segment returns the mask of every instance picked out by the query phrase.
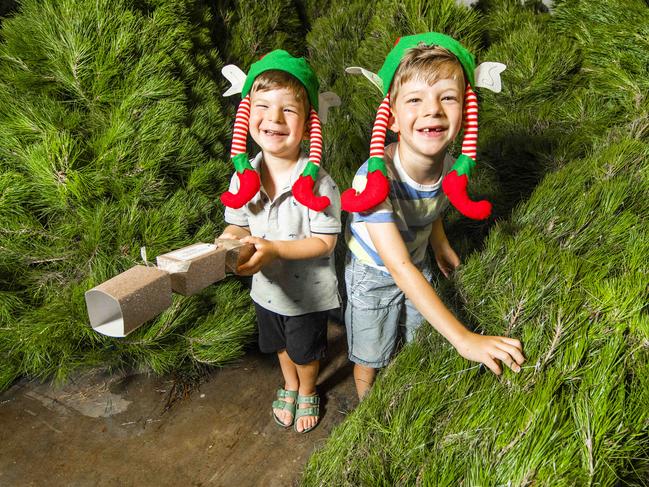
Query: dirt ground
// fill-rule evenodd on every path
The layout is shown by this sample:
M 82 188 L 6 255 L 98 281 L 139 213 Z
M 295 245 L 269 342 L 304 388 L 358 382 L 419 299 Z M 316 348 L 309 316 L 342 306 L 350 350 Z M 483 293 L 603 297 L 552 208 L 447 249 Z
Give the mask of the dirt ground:
M 92 371 L 77 377 L 62 387 L 22 380 L 0 396 L 0 486 L 283 486 L 296 484 L 311 452 L 323 444 L 330 432 L 357 403 L 350 364 L 347 359 L 344 327 L 329 323 L 329 352 L 321 370 L 318 389 L 323 403 L 320 424 L 311 432 L 305 435 L 282 429 L 273 422 L 270 406 L 276 387 L 281 384 L 281 376 L 276 357 L 263 355 L 253 350 L 233 366 L 217 370 L 187 397 L 167 408 L 173 380 L 142 375 L 109 375 L 101 371 Z

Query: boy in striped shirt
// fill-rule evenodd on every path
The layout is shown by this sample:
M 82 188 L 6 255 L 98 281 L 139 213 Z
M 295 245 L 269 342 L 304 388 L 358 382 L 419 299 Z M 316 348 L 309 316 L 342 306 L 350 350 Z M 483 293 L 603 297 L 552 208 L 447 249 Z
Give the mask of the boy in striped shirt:
M 388 56 L 380 74 L 386 96 L 377 116 L 372 140 L 371 157 L 357 172 L 351 189 L 342 195 L 343 209 L 351 212 L 346 231 L 346 239 L 349 249 L 345 269 L 348 302 L 345 312 L 350 360 L 354 362 L 354 376 L 358 396 L 362 399 L 374 381 L 377 369 L 387 365 L 401 336 L 407 341 L 412 340 L 418 327 L 426 318 L 465 358 L 483 363 L 495 373 L 501 374 L 501 362 L 518 372 L 524 360 L 521 343 L 514 338 L 479 335 L 466 329 L 445 306 L 430 284 L 431 273 L 427 251 L 429 245 L 442 273 L 447 277 L 461 262 L 447 239 L 442 222 L 442 213 L 450 201 L 467 216 L 485 218 L 491 209 L 488 202 L 471 202 L 466 195 L 466 177 L 458 175 L 458 163 L 473 163 L 477 133 L 477 102 L 471 89 L 473 58 L 457 41 L 441 34 L 429 33 L 401 38 Z M 463 113 L 465 120 L 465 138 L 462 155 L 456 162 L 446 151 L 462 127 Z M 399 142 L 384 148 L 385 134 L 387 127 L 399 135 Z M 445 180 L 462 179 L 464 183 L 463 193 L 447 189 Z

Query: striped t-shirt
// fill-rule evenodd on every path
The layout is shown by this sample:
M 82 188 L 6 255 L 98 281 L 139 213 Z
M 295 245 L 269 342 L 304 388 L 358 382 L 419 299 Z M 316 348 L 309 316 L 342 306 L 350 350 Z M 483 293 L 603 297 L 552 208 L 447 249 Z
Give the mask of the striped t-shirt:
M 400 162 L 397 148 L 399 144 L 395 143 L 386 147 L 384 157 L 390 184 L 390 192 L 385 201 L 367 212 L 353 213 L 348 220 L 345 234 L 348 247 L 354 256 L 366 264 L 383 271 L 388 272 L 367 231 L 366 223 L 379 223 L 394 222 L 399 230 L 414 264 L 421 264 L 424 260 L 433 222 L 438 218 L 448 205 L 448 200 L 441 187 L 441 180 L 450 170 L 455 161 L 447 153 L 441 176 L 435 184 L 429 185 L 419 184 L 407 175 Z M 369 163 L 365 162 L 356 173 L 352 185 L 355 190 L 361 192 L 365 187 Z

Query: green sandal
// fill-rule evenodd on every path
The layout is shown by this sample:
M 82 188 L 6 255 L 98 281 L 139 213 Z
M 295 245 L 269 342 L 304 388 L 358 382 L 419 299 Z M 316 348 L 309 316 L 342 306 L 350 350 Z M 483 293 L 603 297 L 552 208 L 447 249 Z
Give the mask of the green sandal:
M 292 419 L 290 423 L 288 424 L 283 423 L 277 416 L 273 410 L 273 417 L 276 423 L 280 426 L 286 428 L 290 427 L 293 423 L 296 415 L 296 400 L 298 397 L 298 391 L 291 391 L 280 388 L 277 391 L 277 400 L 273 401 L 272 406 L 273 409 L 280 409 L 285 410 L 291 413 Z M 291 398 L 295 401 L 293 403 L 283 400 L 286 398 Z
M 312 396 L 306 396 L 298 395 L 296 401 L 297 407 L 293 423 L 294 431 L 301 434 L 306 433 L 314 429 L 319 423 L 319 406 L 320 400 L 319 396 L 316 394 Z M 297 423 L 297 419 L 304 416 L 314 416 L 318 418 L 318 421 L 313 426 L 302 431 L 297 431 L 296 427 Z M 313 406 L 305 408 L 299 408 L 299 404 L 310 404 Z

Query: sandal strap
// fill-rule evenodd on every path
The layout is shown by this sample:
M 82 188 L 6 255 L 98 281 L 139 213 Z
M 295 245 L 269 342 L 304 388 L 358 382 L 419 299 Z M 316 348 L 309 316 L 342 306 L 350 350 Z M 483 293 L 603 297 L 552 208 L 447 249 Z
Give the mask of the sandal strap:
M 295 403 L 291 403 L 281 400 L 275 400 L 272 404 L 272 408 L 286 410 L 294 414 L 295 408 Z
M 299 404 L 310 404 L 319 405 L 320 401 L 319 395 L 315 394 L 317 395 L 307 396 L 298 395 L 297 398 L 296 402 Z
M 298 396 L 298 391 L 296 391 L 286 390 L 282 388 L 278 388 L 277 393 L 277 398 L 280 399 L 288 397 L 289 398 L 296 399 Z
M 306 416 L 314 416 L 319 417 L 319 407 L 309 407 L 307 408 L 300 408 L 296 409 L 295 417 L 295 421 L 296 420 L 301 417 Z

